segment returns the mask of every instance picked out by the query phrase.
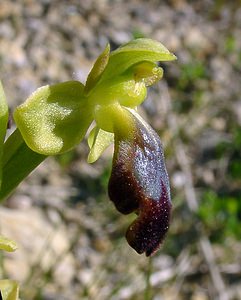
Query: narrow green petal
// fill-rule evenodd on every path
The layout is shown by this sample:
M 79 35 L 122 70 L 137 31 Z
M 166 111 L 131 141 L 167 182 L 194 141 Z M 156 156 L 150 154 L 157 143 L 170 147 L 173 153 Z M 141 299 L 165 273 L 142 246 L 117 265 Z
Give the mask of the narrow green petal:
M 114 142 L 114 134 L 103 130 L 98 127 L 94 127 L 90 133 L 88 139 L 88 144 L 90 148 L 90 151 L 88 157 L 88 163 L 92 163 L 96 161 L 108 146 Z
M 18 300 L 19 298 L 19 286 L 17 282 L 12 280 L 0 280 L 0 290 L 2 298 L 2 300 Z
M 10 252 L 16 251 L 17 247 L 16 243 L 12 240 L 9 239 L 5 237 L 0 235 L 0 249 L 3 250 Z
M 105 68 L 108 63 L 110 51 L 110 46 L 108 43 L 105 49 L 97 59 L 91 71 L 88 76 L 85 87 L 85 93 L 87 94 L 95 85 L 98 81 Z
M 68 151 L 81 141 L 93 119 L 91 111 L 87 101 L 83 94 L 84 87 L 80 82 L 74 81 L 70 81 L 50 86 L 45 86 L 38 89 L 21 105 L 14 111 L 14 119 L 25 141 L 29 148 L 38 153 L 46 155 L 54 155 Z

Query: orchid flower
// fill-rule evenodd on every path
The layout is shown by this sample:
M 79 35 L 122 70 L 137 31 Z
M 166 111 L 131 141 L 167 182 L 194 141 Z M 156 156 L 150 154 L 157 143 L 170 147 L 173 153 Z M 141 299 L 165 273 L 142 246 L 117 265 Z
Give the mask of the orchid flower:
M 168 51 L 161 43 L 148 39 L 136 39 L 111 52 L 109 44 L 97 59 L 88 77 L 85 85 L 77 81 L 70 81 L 50 86 L 45 86 L 38 89 L 21 105 L 14 111 L 14 118 L 21 137 L 30 151 L 39 155 L 39 162 L 49 155 L 56 155 L 68 151 L 77 145 L 85 136 L 90 125 L 94 122 L 95 125 L 89 134 L 88 139 L 90 150 L 88 157 L 89 164 L 95 162 L 109 145 L 114 142 L 114 149 L 113 166 L 109 184 L 109 197 L 119 211 L 124 214 L 135 212 L 138 216 L 128 229 L 126 235 L 128 243 L 139 253 L 145 253 L 148 257 L 157 249 L 166 234 L 169 224 L 171 204 L 169 182 L 164 160 L 163 151 L 159 137 L 155 131 L 145 122 L 137 112 L 137 108 L 145 99 L 147 92 L 147 87 L 152 85 L 161 79 L 163 74 L 162 68 L 158 66 L 156 62 L 174 60 L 175 56 Z

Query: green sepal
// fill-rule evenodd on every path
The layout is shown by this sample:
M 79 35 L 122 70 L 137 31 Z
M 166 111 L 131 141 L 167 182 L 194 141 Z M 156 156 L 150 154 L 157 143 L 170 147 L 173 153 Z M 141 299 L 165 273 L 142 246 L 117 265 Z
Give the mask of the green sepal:
M 6 101 L 5 94 L 0 80 L 0 188 L 1 190 L 2 176 L 2 166 L 3 160 L 2 162 L 3 150 L 3 146 L 7 128 L 8 118 L 8 107 Z
M 14 119 L 25 141 L 29 148 L 38 153 L 46 155 L 56 155 L 67 151 L 71 149 L 80 142 L 85 135 L 87 130 L 93 119 L 91 110 L 86 98 L 83 94 L 84 87 L 79 81 L 70 81 L 50 86 L 48 85 L 38 89 L 21 105 L 14 111 Z
M 0 287 L 1 297 L 0 299 L 5 300 L 18 300 L 19 298 L 19 286 L 17 282 L 13 280 L 0 280 Z
M 0 236 L 0 250 L 4 250 L 10 252 L 14 252 L 17 248 L 17 246 L 15 242 L 14 241 L 7 238 L 1 235 Z
M 92 69 L 87 78 L 85 87 L 84 92 L 87 94 L 96 84 L 100 78 L 104 70 L 108 63 L 110 52 L 110 46 L 108 43 L 105 49 L 100 55 L 97 59 Z
M 108 64 L 103 73 L 101 79 L 103 81 L 109 78 L 112 78 L 118 75 L 123 73 L 132 66 L 138 63 L 143 62 L 149 62 L 170 61 L 176 59 L 175 55 L 169 52 L 169 50 L 160 43 L 156 41 L 149 39 L 144 38 L 140 38 L 131 41 L 128 43 L 120 47 L 116 50 L 111 53 Z
M 96 126 L 96 127 L 93 128 L 89 135 L 88 140 L 88 144 L 90 148 L 90 150 L 87 161 L 89 162 L 87 163 L 92 163 L 96 161 L 108 146 L 114 142 L 114 134 L 110 132 L 105 131 Z

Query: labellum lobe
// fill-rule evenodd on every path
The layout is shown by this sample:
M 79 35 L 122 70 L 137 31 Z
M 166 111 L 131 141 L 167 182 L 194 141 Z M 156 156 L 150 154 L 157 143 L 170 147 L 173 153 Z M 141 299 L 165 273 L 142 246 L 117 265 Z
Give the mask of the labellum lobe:
M 109 196 L 111 200 L 115 205 L 118 211 L 124 214 L 135 212 L 138 216 L 126 231 L 126 238 L 129 244 L 140 254 L 145 252 L 147 257 L 155 252 L 164 238 L 169 226 L 171 205 L 169 181 L 164 161 L 163 149 L 158 135 L 150 126 L 141 119 L 139 115 L 134 112 L 130 113 L 133 120 L 132 129 L 130 126 L 130 131 L 127 135 L 119 134 L 117 129 L 115 132 L 115 149 L 112 172 L 109 182 Z

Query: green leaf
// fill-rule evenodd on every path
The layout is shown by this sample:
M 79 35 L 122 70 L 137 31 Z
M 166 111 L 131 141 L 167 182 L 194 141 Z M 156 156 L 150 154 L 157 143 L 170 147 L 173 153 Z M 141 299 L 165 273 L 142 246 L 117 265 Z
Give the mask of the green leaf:
M 110 51 L 110 45 L 108 44 L 105 49 L 97 59 L 91 71 L 88 76 L 85 87 L 85 92 L 86 94 L 95 86 L 108 63 Z
M 2 85 L 0 80 L 0 188 L 1 190 L 2 176 L 2 164 L 3 146 L 6 133 L 8 118 L 8 107 L 7 105 L 5 96 L 4 91 Z
M 17 282 L 12 280 L 0 280 L 0 290 L 2 298 L 2 300 L 18 300 L 19 298 L 19 287 Z
M 96 161 L 104 151 L 110 144 L 114 142 L 114 134 L 103 130 L 98 127 L 94 127 L 90 133 L 88 139 L 88 144 L 90 148 L 90 151 L 88 157 L 88 163 L 92 163 Z
M 91 110 L 86 98 L 83 94 L 84 87 L 80 82 L 74 81 L 70 81 L 50 86 L 45 86 L 38 89 L 21 105 L 14 111 L 14 119 L 26 143 L 33 151 L 46 155 L 54 155 L 68 151 L 81 141 L 93 119 Z
M 120 47 L 116 50 L 111 53 L 109 61 L 107 66 L 104 71 L 102 76 L 101 81 L 105 80 L 109 78 L 112 78 L 117 75 L 123 73 L 132 66 L 138 63 L 146 61 L 147 62 L 170 61 L 176 59 L 175 55 L 169 52 L 169 50 L 160 43 L 156 41 L 149 39 L 144 38 L 140 38 L 132 41 Z
M 9 239 L 5 237 L 0 235 L 0 249 L 3 250 L 10 252 L 16 251 L 17 247 L 16 243 L 12 240 Z
M 7 140 L 4 145 L 3 162 L 3 166 L 2 187 L 0 191 L 0 201 L 4 200 L 8 195 L 12 193 L 15 188 L 30 174 L 43 160 L 47 158 L 47 156 L 39 154 L 33 151 L 27 146 L 22 137 L 19 130 L 15 130 L 15 131 Z

